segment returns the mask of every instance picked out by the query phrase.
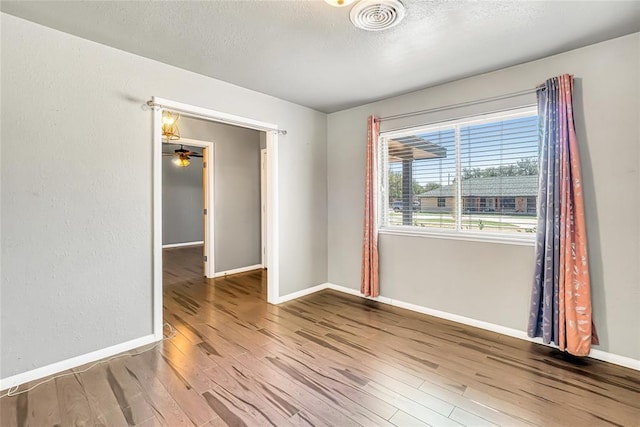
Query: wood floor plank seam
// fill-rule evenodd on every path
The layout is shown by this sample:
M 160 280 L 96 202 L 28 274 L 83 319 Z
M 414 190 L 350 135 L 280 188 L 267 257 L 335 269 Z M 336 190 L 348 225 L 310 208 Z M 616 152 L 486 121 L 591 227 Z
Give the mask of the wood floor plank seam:
M 1 427 L 94 425 L 119 426 L 325 426 L 488 426 L 520 427 L 537 426 L 611 426 L 640 427 L 640 372 L 592 359 L 575 358 L 551 348 L 328 289 L 277 305 L 266 304 L 266 271 L 259 270 L 208 280 L 202 277 L 201 247 L 163 250 L 164 275 L 163 308 L 165 321 L 172 325 L 176 334 L 158 347 L 138 355 L 129 354 L 82 373 L 80 367 L 27 393 L 0 399 L 0 423 Z

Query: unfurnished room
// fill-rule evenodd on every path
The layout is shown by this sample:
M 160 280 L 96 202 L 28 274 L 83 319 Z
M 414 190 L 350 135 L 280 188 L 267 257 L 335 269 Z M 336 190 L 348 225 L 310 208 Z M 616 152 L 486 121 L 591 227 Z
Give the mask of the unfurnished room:
M 0 1 L 0 426 L 37 426 L 640 426 L 640 1 L 406 0 Z

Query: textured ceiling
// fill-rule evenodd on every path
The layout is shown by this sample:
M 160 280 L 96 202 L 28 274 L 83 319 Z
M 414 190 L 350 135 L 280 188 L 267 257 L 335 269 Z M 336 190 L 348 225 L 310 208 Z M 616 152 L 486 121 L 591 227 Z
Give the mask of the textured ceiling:
M 399 26 L 383 32 L 368 32 L 356 29 L 349 21 L 349 7 L 334 8 L 321 1 L 200 1 L 194 2 L 156 1 L 3 1 L 0 8 L 4 12 L 91 40 L 284 99 L 325 112 L 332 112 L 414 90 L 540 58 L 597 42 L 640 31 L 640 1 L 426 1 L 404 0 L 408 15 Z

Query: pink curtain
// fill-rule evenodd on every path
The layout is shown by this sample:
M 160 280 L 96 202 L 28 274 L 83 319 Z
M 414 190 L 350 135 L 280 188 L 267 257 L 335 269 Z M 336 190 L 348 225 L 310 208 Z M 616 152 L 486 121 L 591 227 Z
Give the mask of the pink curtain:
M 583 189 L 577 139 L 574 122 L 572 99 L 573 91 L 573 76 L 563 75 L 548 80 L 538 91 L 538 103 L 541 127 L 540 187 L 539 192 L 536 261 L 528 333 L 532 337 L 542 337 L 545 343 L 555 342 L 561 349 L 578 356 L 589 355 L 591 345 L 599 343 L 592 321 L 592 314 Z
M 375 297 L 379 295 L 378 254 L 377 204 L 377 190 L 376 186 L 378 162 L 378 154 L 379 120 L 372 115 L 368 119 L 366 165 L 365 192 L 364 225 L 361 280 L 361 292 L 366 296 L 370 296 Z
M 573 76 L 563 75 L 558 78 L 560 101 L 560 135 L 568 135 L 568 139 L 560 148 L 561 182 L 560 243 L 561 253 L 560 265 L 564 267 L 564 271 L 560 270 L 560 333 L 560 348 L 576 355 L 588 355 L 593 340 L 597 345 L 597 335 L 593 327 L 590 288 L 590 281 L 587 248 L 587 240 L 580 161 L 578 154 L 578 143 L 574 123 L 572 99 L 573 91 Z

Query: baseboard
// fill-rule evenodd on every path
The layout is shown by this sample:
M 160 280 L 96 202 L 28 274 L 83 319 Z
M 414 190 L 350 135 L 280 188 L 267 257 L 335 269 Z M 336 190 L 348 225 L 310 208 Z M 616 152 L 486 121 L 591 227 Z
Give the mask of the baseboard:
M 611 353 L 600 350 L 595 349 L 591 349 L 589 357 L 603 361 L 622 366 L 632 369 L 640 371 L 640 361 L 632 358 Z
M 276 304 L 283 303 L 295 299 L 317 292 L 328 288 L 328 282 L 323 284 L 317 285 L 306 289 L 282 296 L 277 299 Z
M 149 344 L 157 341 L 156 337 L 152 334 L 102 349 L 78 356 L 25 372 L 12 376 L 6 378 L 0 379 L 0 390 L 5 390 L 11 387 L 19 385 L 36 380 L 73 368 L 105 358 Z
M 325 289 L 329 289 L 395 306 L 417 312 L 487 330 L 520 339 L 544 345 L 539 338 L 531 339 L 522 331 L 502 326 L 409 303 L 381 296 L 373 298 L 363 296 L 358 290 L 330 283 L 324 283 L 277 298 L 277 304 L 284 303 Z M 70 369 L 146 345 L 159 340 L 152 334 L 89 353 L 71 358 L 9 377 L 0 379 L 0 390 L 5 390 L 9 388 L 42 378 Z M 600 350 L 592 349 L 589 357 L 621 366 L 640 371 L 640 360 L 618 355 Z M 253 269 L 262 268 L 262 264 L 237 270 L 247 271 Z
M 222 277 L 228 275 L 236 274 L 258 269 L 262 269 L 265 267 L 261 264 L 255 264 L 255 265 L 244 267 L 234 269 L 220 272 L 215 272 L 213 276 L 215 278 Z
M 173 248 L 185 247 L 194 246 L 199 246 L 204 244 L 204 241 L 192 241 L 194 242 L 175 243 L 162 245 L 162 249 Z
M 364 297 L 358 290 L 330 283 L 322 285 L 326 289 L 330 289 L 372 300 L 440 318 L 467 325 L 502 334 L 508 336 L 548 346 L 558 348 L 556 346 L 543 343 L 541 338 L 531 338 L 523 331 L 450 313 L 445 312 L 381 296 L 373 298 L 371 297 Z M 640 371 L 640 361 L 629 357 L 619 355 L 596 349 L 592 349 L 588 357 Z

